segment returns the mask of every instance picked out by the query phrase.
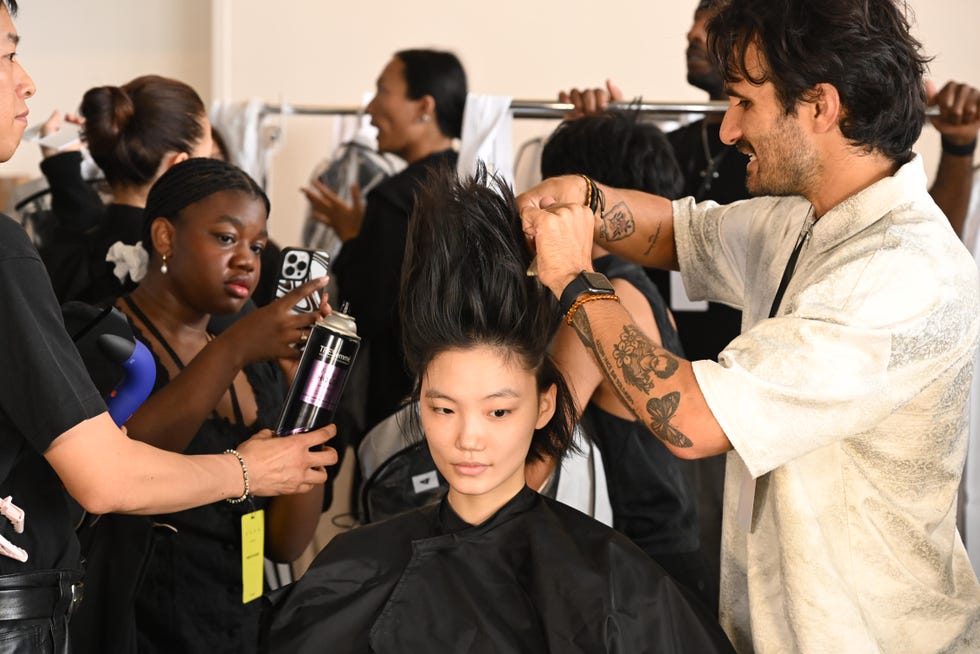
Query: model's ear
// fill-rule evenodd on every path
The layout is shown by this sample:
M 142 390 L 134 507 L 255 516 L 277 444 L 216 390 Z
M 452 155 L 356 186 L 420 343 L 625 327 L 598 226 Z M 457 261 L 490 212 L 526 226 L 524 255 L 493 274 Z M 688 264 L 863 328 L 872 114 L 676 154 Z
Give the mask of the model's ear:
M 838 128 L 841 117 L 842 108 L 839 93 L 834 85 L 827 83 L 819 83 L 813 89 L 810 95 L 812 99 L 809 103 L 811 107 L 813 128 L 816 133 L 825 133 Z
M 557 389 L 554 383 L 549 388 L 539 394 L 539 413 L 535 428 L 540 429 L 547 425 L 553 416 L 556 409 L 556 401 Z
M 174 250 L 175 236 L 175 228 L 172 222 L 168 219 L 164 217 L 159 217 L 154 219 L 149 230 L 154 251 L 162 256 L 172 256 Z

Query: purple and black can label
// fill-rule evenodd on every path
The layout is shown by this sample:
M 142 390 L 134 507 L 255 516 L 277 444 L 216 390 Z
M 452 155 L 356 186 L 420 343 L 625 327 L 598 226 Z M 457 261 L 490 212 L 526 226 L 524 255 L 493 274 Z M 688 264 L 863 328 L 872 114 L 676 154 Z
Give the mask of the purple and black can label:
M 317 322 L 312 329 L 284 404 L 275 431 L 280 436 L 304 432 L 323 427 L 331 422 L 340 400 L 347 377 L 358 351 L 360 340 L 356 333 L 356 325 L 351 317 L 339 312 L 335 312 Z

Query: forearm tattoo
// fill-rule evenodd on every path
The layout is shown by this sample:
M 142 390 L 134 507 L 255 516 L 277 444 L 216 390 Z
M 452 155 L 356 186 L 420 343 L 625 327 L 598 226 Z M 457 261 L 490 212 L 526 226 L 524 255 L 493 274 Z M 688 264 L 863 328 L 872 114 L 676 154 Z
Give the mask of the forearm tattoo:
M 635 223 L 634 218 L 628 206 L 625 202 L 620 201 L 601 214 L 600 237 L 608 242 L 618 241 L 626 238 L 632 235 L 635 230 Z
M 656 230 L 648 239 L 649 244 L 645 252 L 644 251 L 644 256 L 649 255 L 656 245 L 659 239 L 662 227 L 660 224 L 658 224 Z
M 615 362 L 622 372 L 625 381 L 646 393 L 650 392 L 654 386 L 653 375 L 665 380 L 678 370 L 678 361 L 664 351 L 659 353 L 645 336 L 634 325 L 625 325 L 618 344 L 613 347 L 613 354 Z
M 678 360 L 666 352 L 658 353 L 650 341 L 633 325 L 625 325 L 619 341 L 613 348 L 612 357 L 595 338 L 585 310 L 580 310 L 573 316 L 573 326 L 583 344 L 592 351 L 601 368 L 623 404 L 660 439 L 673 446 L 685 448 L 692 447 L 693 443 L 680 431 L 670 424 L 678 408 L 681 397 L 679 392 L 671 392 L 661 398 L 651 397 L 646 405 L 646 416 L 641 415 L 632 404 L 629 385 L 648 395 L 654 388 L 654 378 L 667 379 L 675 373 L 679 366 Z

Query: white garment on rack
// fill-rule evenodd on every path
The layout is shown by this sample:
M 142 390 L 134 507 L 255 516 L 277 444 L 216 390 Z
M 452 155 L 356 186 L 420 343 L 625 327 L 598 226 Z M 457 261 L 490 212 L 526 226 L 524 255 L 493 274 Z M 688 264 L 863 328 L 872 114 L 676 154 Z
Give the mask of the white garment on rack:
M 224 102 L 218 101 L 213 103 L 210 112 L 210 121 L 225 139 L 231 161 L 246 172 L 261 186 L 266 187 L 269 168 L 269 160 L 275 145 L 280 142 L 282 134 L 281 125 L 263 126 L 262 122 L 265 115 L 266 102 L 258 97 L 245 101 Z
M 498 175 L 510 185 L 514 185 L 513 154 L 513 120 L 510 108 L 512 98 L 508 96 L 498 96 L 469 93 L 465 104 L 460 149 L 457 167 L 458 174 L 462 177 L 472 176 L 476 172 L 478 162 L 482 160 L 490 172 Z

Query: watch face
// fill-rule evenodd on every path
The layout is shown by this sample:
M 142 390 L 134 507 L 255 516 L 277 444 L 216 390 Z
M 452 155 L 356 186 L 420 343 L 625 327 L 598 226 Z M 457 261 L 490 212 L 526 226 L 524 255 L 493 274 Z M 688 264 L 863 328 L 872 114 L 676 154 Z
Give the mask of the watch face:
M 580 275 L 584 276 L 589 285 L 592 289 L 601 290 L 612 292 L 614 290 L 608 279 L 600 273 L 583 271 Z

